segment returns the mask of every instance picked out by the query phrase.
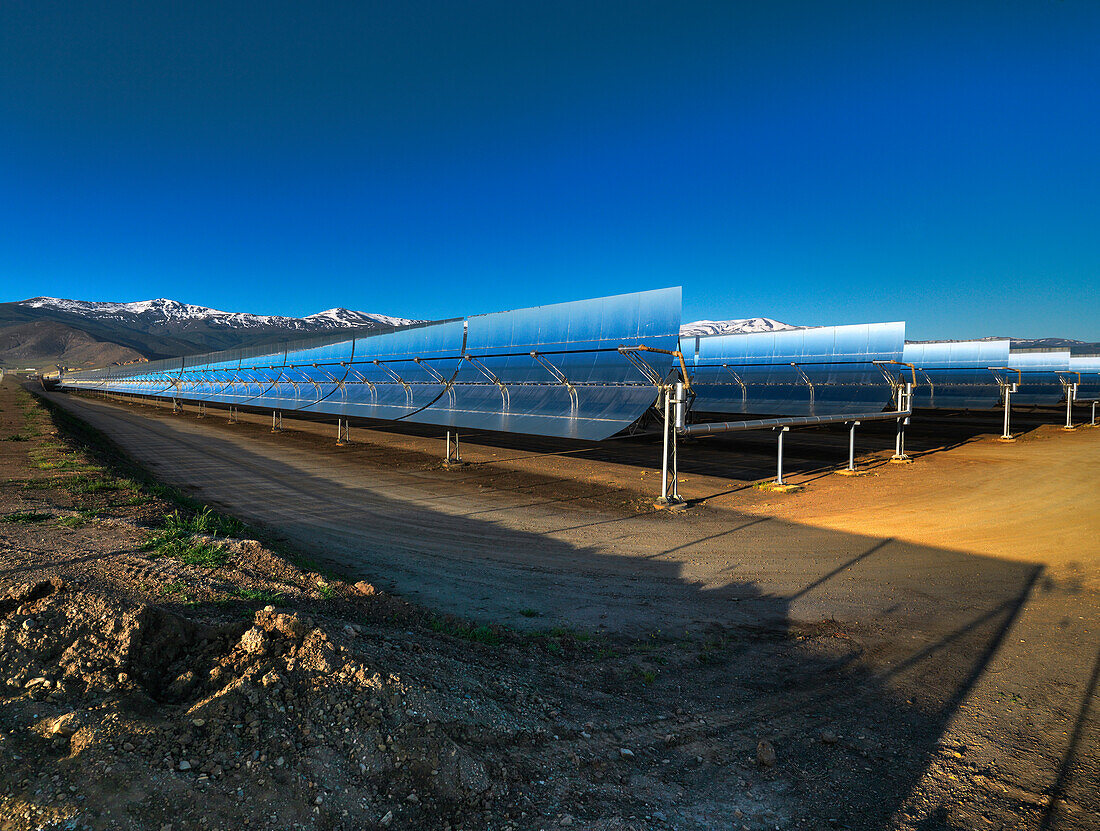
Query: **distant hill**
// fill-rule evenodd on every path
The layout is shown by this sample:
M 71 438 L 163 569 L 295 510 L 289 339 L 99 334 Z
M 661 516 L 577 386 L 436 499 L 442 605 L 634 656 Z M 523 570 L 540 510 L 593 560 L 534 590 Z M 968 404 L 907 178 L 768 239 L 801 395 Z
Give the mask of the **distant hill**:
M 279 343 L 321 333 L 342 330 L 368 331 L 411 324 L 419 321 L 340 308 L 331 309 L 301 318 L 223 311 L 162 298 L 129 303 L 100 302 L 41 297 L 18 302 L 0 303 L 0 366 L 94 366 L 143 359 L 149 360 L 264 343 Z
M 12 368 L 51 369 L 58 364 L 70 367 L 94 367 L 117 363 L 128 363 L 145 359 L 137 351 L 115 343 L 100 341 L 83 331 L 55 321 L 38 320 L 0 328 L 0 365 Z
M 1095 354 L 1100 353 L 1100 343 L 1058 338 L 1026 339 L 1010 338 L 1013 348 L 1028 349 L 1053 349 L 1068 350 L 1074 354 Z M 993 338 L 982 338 L 987 341 Z

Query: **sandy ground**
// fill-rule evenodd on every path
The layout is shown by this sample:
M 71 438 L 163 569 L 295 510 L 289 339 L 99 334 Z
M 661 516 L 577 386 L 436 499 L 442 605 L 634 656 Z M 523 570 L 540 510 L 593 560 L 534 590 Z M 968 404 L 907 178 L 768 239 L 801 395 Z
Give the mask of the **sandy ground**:
M 702 637 L 710 628 L 754 627 L 767 632 L 829 621 L 852 635 L 878 695 L 931 720 L 937 752 L 924 754 L 920 774 L 906 780 L 891 809 L 895 826 L 1088 828 L 1100 823 L 1097 690 L 1100 647 L 1097 582 L 1097 469 L 1100 430 L 1061 431 L 1032 419 L 1020 442 L 1001 446 L 972 418 L 911 431 L 915 465 L 886 465 L 889 431 L 867 429 L 865 442 L 880 449 L 861 458 L 872 473 L 859 479 L 831 475 L 846 446 L 845 433 L 797 433 L 787 440 L 792 478 L 808 485 L 801 494 L 779 496 L 752 489 L 751 482 L 768 476 L 770 441 L 755 437 L 739 442 L 692 443 L 683 449 L 684 493 L 695 505 L 678 516 L 652 510 L 647 499 L 654 476 L 651 440 L 596 449 L 532 443 L 521 450 L 494 436 L 464 443 L 465 469 L 440 470 L 432 457 L 442 442 L 426 434 L 357 431 L 358 445 L 337 449 L 319 424 L 275 435 L 256 422 L 239 424 L 52 394 L 163 478 L 343 568 L 432 607 L 519 627 L 532 625 L 520 610 L 538 610 L 540 620 L 635 636 L 648 631 Z M 1013 810 L 1020 814 L 1019 826 L 1005 823 Z

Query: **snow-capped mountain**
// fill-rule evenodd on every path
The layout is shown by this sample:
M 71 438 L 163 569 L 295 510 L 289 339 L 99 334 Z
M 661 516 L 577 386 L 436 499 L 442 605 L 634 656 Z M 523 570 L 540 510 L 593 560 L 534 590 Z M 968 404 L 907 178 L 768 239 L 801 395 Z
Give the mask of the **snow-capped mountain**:
M 727 320 L 723 321 L 701 320 L 681 325 L 680 333 L 682 337 L 692 337 L 723 334 L 740 334 L 779 331 L 800 328 L 768 318 L 756 317 L 758 318 Z
M 37 297 L 14 304 L 28 308 L 54 311 L 94 320 L 136 324 L 146 327 L 171 324 L 204 323 L 209 326 L 236 329 L 271 328 L 314 332 L 356 327 L 376 328 L 401 326 L 416 322 L 408 319 L 367 313 L 340 308 L 329 309 L 303 318 L 224 311 L 163 298 L 125 303 L 71 300 L 58 298 Z
M 403 326 L 419 321 L 340 308 L 329 309 L 304 317 L 229 312 L 163 298 L 126 303 L 89 301 L 44 297 L 0 304 L 0 333 L 9 327 L 40 323 L 63 325 L 67 334 L 82 333 L 97 343 L 120 347 L 148 359 L 167 358 L 203 352 L 259 345 L 274 345 L 318 334 L 350 332 Z M 53 361 L 56 356 L 43 354 L 43 360 Z M 48 331 L 61 332 L 54 326 Z

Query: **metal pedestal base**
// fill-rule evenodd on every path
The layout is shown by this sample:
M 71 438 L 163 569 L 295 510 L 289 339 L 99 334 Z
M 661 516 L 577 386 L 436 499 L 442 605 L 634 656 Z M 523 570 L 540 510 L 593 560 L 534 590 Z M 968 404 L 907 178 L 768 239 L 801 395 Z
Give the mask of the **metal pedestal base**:
M 446 434 L 446 454 L 443 463 L 444 467 L 460 466 L 464 464 L 460 456 L 459 435 L 457 431 L 453 432 L 449 431 Z

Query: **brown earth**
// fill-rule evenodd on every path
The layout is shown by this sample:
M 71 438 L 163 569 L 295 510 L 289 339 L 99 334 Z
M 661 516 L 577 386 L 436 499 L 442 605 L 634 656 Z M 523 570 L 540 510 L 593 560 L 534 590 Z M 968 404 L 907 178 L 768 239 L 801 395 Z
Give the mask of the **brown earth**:
M 139 550 L 162 505 L 118 505 L 118 497 L 34 484 L 47 475 L 27 453 L 36 440 L 1 445 L 12 482 L 1 489 L 4 511 L 41 511 L 47 520 L 0 525 L 0 586 L 59 578 L 4 612 L 0 664 L 6 677 L 35 661 L 51 687 L 17 685 L 0 703 L 6 736 L 0 750 L 29 760 L 20 779 L 4 778 L 11 811 L 63 808 L 79 827 L 241 827 L 371 827 L 392 810 L 391 827 L 544 828 L 565 823 L 584 828 L 1089 828 L 1097 825 L 1097 591 L 1050 542 L 1064 509 L 1049 510 L 1050 495 L 1064 488 L 1079 528 L 1069 536 L 1080 562 L 1095 566 L 1095 431 L 1064 434 L 1037 428 L 986 466 L 980 429 L 936 452 L 943 430 L 910 436 L 921 459 L 911 467 L 884 466 L 880 453 L 863 458 L 880 475 L 852 481 L 827 475 L 846 435 L 800 433 L 787 439 L 792 471 L 808 490 L 782 498 L 750 487 L 768 468 L 770 441 L 695 443 L 685 449 L 686 492 L 696 506 L 674 517 L 650 508 L 652 440 L 586 448 L 485 437 L 463 444 L 464 469 L 439 470 L 436 437 L 414 431 L 355 431 L 356 446 L 336 449 L 326 426 L 299 424 L 277 436 L 256 422 L 234 425 L 56 396 L 164 478 L 255 524 L 263 543 L 231 543 L 225 564 L 210 570 Z M 951 544 L 1009 509 L 1031 519 L 1033 556 L 993 557 Z M 954 511 L 948 545 L 930 545 L 937 522 L 903 510 L 915 498 L 953 508 L 935 489 L 951 479 L 951 464 L 988 501 Z M 461 617 L 442 618 L 381 593 L 359 596 L 348 583 L 301 570 L 271 548 L 282 545 Z M 469 763 L 466 791 L 434 763 L 440 751 L 409 711 L 423 714 Z M 280 593 L 278 611 L 311 619 L 300 642 L 272 625 L 272 613 L 239 597 L 241 591 Z M 91 641 L 106 656 L 107 670 L 66 661 Z M 94 739 L 48 734 L 68 711 Z M 60 524 L 90 498 L 100 515 L 80 529 Z M 285 681 L 287 695 L 267 697 L 257 681 L 273 670 Z M 170 646 L 142 650 L 143 631 L 166 632 Z M 357 671 L 384 681 L 376 706 L 361 683 Z M 413 708 L 393 704 L 394 693 L 424 696 Z M 1008 506 L 1004 501 L 1029 488 L 1039 497 Z M 396 748 L 372 741 L 393 728 Z M 1064 479 L 1051 486 L 1042 458 Z M 880 526 L 861 526 L 857 504 Z M 868 444 L 888 437 L 867 429 Z
M 23 369 L 30 367 L 45 370 L 54 370 L 57 364 L 75 368 L 105 366 L 110 364 L 131 362 L 144 359 L 139 352 L 113 342 L 100 340 L 79 329 L 55 321 L 40 320 L 0 327 L 0 366 Z

